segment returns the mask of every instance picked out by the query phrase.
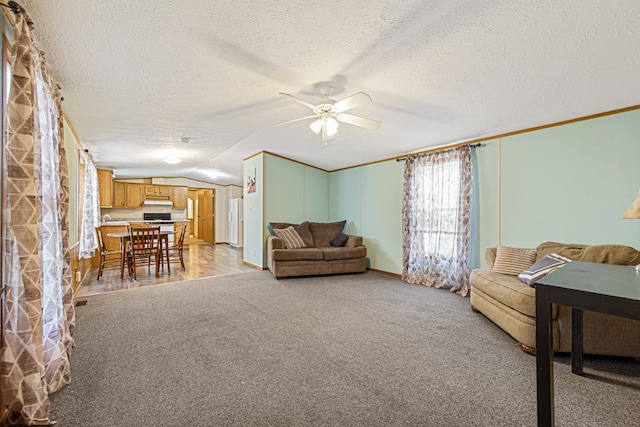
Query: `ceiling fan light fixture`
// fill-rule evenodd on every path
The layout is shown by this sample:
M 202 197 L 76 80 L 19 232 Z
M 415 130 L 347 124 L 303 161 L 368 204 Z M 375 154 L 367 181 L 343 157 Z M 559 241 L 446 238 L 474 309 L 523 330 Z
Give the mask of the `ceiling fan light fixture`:
M 321 119 L 317 119 L 309 125 L 310 129 L 317 134 L 319 134 L 322 128 L 323 122 L 323 120 Z
M 339 122 L 374 130 L 381 126 L 381 122 L 376 120 L 371 119 L 351 114 L 345 114 L 345 112 L 365 104 L 373 102 L 371 98 L 366 92 L 360 92 L 338 101 L 334 101 L 328 98 L 335 88 L 331 85 L 327 83 L 320 88 L 325 101 L 317 105 L 314 105 L 287 93 L 279 92 L 279 94 L 288 97 L 312 110 L 313 115 L 306 116 L 276 124 L 274 126 L 282 125 L 308 119 L 317 118 L 309 126 L 314 133 L 322 135 L 322 139 L 323 145 L 326 145 L 326 140 L 334 137 L 338 132 Z
M 338 131 L 338 123 L 334 118 L 330 117 L 326 120 L 326 131 L 328 136 L 334 136 Z

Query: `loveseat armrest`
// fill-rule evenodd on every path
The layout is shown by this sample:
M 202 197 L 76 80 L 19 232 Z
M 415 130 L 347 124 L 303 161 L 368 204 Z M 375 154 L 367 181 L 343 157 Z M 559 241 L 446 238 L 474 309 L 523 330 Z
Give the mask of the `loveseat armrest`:
M 279 237 L 272 235 L 271 235 L 267 237 L 267 248 L 269 252 L 275 249 L 285 249 L 285 246 L 283 241 Z
M 267 266 L 269 270 L 273 272 L 273 251 L 276 249 L 285 249 L 284 242 L 280 238 L 276 236 L 271 235 L 267 237 Z
M 355 247 L 362 246 L 363 244 L 363 240 L 361 236 L 348 235 L 348 239 L 344 246 L 347 247 Z

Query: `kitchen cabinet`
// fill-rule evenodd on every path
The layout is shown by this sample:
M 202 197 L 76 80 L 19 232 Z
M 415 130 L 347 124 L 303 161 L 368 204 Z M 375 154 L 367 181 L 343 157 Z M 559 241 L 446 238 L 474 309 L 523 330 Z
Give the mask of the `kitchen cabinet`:
M 99 203 L 100 207 L 112 207 L 112 181 L 113 171 L 104 169 L 97 169 L 98 182 L 99 192 Z
M 143 203 L 144 199 L 144 184 L 136 184 L 126 183 L 126 207 L 132 208 L 137 207 L 141 207 Z
M 127 188 L 127 184 L 123 182 L 115 181 L 113 183 L 113 208 L 122 208 L 127 207 L 127 194 L 126 192 Z
M 172 187 L 172 194 L 171 199 L 173 203 L 173 209 L 187 209 L 188 191 L 188 187 Z
M 190 221 L 186 220 L 184 221 L 175 221 L 174 224 L 174 230 L 176 234 L 175 237 L 176 241 L 177 241 L 181 229 L 183 225 L 186 225 L 187 227 L 183 244 L 183 246 L 188 246 L 189 244 L 189 237 L 191 233 L 190 228 Z
M 172 194 L 172 186 L 160 185 L 150 185 L 146 184 L 144 187 L 144 193 L 145 197 L 150 198 L 170 199 Z

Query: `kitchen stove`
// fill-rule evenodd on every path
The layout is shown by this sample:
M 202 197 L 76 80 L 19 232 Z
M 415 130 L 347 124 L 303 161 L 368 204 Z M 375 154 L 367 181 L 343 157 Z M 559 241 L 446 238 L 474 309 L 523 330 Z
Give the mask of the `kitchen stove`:
M 171 213 L 152 213 L 144 212 L 143 215 L 143 221 L 152 224 L 172 224 L 175 222 L 171 218 Z
M 174 231 L 174 222 L 171 218 L 171 213 L 157 213 L 143 212 L 143 221 L 150 225 L 160 225 L 160 231 Z M 169 245 L 172 246 L 174 242 L 174 235 L 170 234 L 168 237 Z

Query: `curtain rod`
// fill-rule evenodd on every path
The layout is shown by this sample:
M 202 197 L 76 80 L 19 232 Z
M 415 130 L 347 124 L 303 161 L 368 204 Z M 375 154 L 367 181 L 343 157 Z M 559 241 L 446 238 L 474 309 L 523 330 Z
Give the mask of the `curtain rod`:
M 470 144 L 469 147 L 472 148 L 482 147 L 486 145 L 481 143 L 477 143 L 475 144 Z M 397 158 L 396 161 L 398 162 L 407 160 L 406 159 L 406 157 L 402 157 L 404 158 Z
M 19 4 L 14 1 L 9 1 L 8 4 L 2 3 L 0 3 L 0 6 L 6 7 L 16 14 L 20 13 L 22 8 L 21 7 Z

